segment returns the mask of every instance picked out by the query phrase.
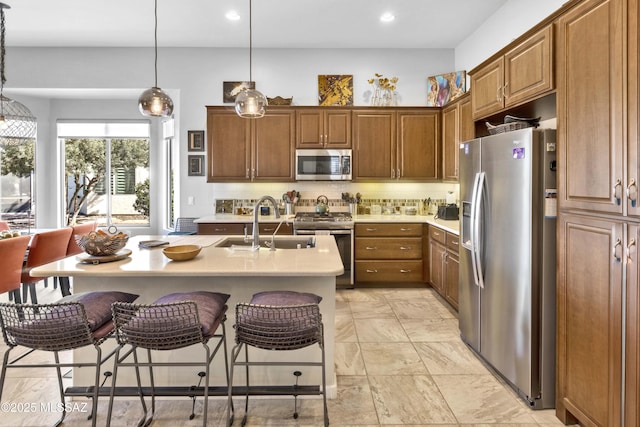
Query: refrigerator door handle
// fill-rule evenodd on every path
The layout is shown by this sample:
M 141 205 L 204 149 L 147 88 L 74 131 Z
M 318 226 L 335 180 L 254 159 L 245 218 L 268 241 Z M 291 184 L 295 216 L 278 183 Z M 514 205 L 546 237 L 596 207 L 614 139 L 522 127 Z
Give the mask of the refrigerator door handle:
M 476 263 L 476 258 L 475 254 L 476 250 L 476 229 L 477 201 L 476 203 L 478 188 L 478 184 L 480 177 L 480 173 L 476 173 L 474 177 L 474 181 L 471 198 L 470 225 L 470 245 L 471 259 L 472 271 L 475 285 L 479 287 L 479 276 L 478 267 Z
M 484 275 L 482 269 L 481 256 L 480 249 L 482 245 L 481 242 L 480 230 L 481 218 L 481 210 L 480 205 L 484 190 L 485 179 L 486 175 L 484 171 L 479 173 L 477 191 L 475 201 L 474 199 L 475 211 L 473 229 L 473 239 L 474 243 L 473 248 L 472 257 L 475 258 L 475 263 L 477 271 L 478 286 L 484 289 Z

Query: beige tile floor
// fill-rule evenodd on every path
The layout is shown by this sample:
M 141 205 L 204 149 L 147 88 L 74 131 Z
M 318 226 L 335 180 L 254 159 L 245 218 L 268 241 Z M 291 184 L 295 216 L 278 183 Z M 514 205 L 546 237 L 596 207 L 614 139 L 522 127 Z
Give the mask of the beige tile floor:
M 432 289 L 377 289 L 339 290 L 336 299 L 336 340 L 335 363 L 338 385 L 338 398 L 328 401 L 331 426 L 388 426 L 541 427 L 561 426 L 552 410 L 532 411 L 517 397 L 513 391 L 487 369 L 460 340 L 455 314 Z M 34 413 L 0 412 L 0 427 L 26 426 L 35 427 L 54 425 L 59 413 L 39 409 L 40 402 L 56 402 L 56 381 L 53 372 L 36 369 L 14 371 L 8 379 L 1 403 L 37 403 Z M 251 400 L 247 426 L 322 426 L 321 403 L 319 399 L 299 399 L 299 419 L 293 420 L 293 398 Z M 191 400 L 183 399 L 159 402 L 155 420 L 150 426 L 202 426 L 201 401 L 196 404 L 196 418 L 190 421 Z M 141 414 L 138 401 L 116 401 L 112 426 L 134 426 Z M 218 399 L 210 399 L 208 426 L 224 426 L 225 401 Z M 89 426 L 85 412 L 76 411 L 68 414 L 65 426 Z M 58 298 L 60 292 L 39 287 L 41 302 Z M 104 398 L 100 401 L 98 425 L 105 425 L 106 402 Z M 236 426 L 243 413 L 243 406 L 238 400 Z

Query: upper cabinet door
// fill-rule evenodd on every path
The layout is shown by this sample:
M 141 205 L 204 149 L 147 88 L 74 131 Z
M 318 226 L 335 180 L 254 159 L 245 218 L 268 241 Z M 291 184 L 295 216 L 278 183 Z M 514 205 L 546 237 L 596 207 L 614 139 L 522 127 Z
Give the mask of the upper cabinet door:
M 351 110 L 342 110 L 329 107 L 330 108 L 296 109 L 296 148 L 351 148 Z
M 504 98 L 505 107 L 516 105 L 543 92 L 550 91 L 553 87 L 553 27 L 549 25 L 512 50 L 505 54 L 504 65 L 505 79 Z
M 399 110 L 397 114 L 397 153 L 396 178 L 403 180 L 436 180 L 442 175 L 440 149 L 441 145 L 440 134 L 440 109 L 422 110 Z
M 460 139 L 458 127 L 460 110 L 458 103 L 453 103 L 443 108 L 442 113 L 442 132 L 443 176 L 443 180 L 458 180 L 458 156 L 459 146 L 458 144 Z
M 625 136 L 623 115 L 624 107 L 625 70 L 623 10 L 622 0 L 589 0 L 581 3 L 559 18 L 557 25 L 557 97 L 558 119 L 558 201 L 560 209 L 580 209 L 612 213 L 622 213 L 625 203 L 624 195 L 625 183 L 623 154 L 625 150 Z
M 251 121 L 240 117 L 232 110 L 221 108 L 208 109 L 207 118 L 207 158 L 208 162 L 207 177 L 207 182 L 232 181 L 251 181 Z
M 504 57 L 501 56 L 481 69 L 475 72 L 471 75 L 472 105 L 473 115 L 474 119 L 485 117 L 497 111 L 501 110 L 504 106 L 503 90 L 504 86 Z
M 627 195 L 626 204 L 628 216 L 640 216 L 640 203 L 638 189 L 640 177 L 640 86 L 638 82 L 640 75 L 640 32 L 639 28 L 640 14 L 638 0 L 629 0 L 628 15 L 628 66 L 627 91 L 628 107 L 627 124 L 628 128 L 627 175 L 625 184 Z M 639 418 L 636 425 L 640 425 L 640 414 Z
M 254 127 L 253 138 L 253 165 L 254 169 L 253 174 L 253 181 L 294 181 L 294 146 L 295 124 L 295 113 L 290 110 L 281 111 L 269 112 L 262 118 L 258 120 L 253 120 Z
M 395 110 L 387 111 L 380 109 L 378 110 L 354 110 L 352 118 L 354 141 L 353 139 L 354 151 L 353 161 L 354 171 L 354 179 L 363 180 L 375 180 L 373 181 L 395 179 L 397 173 L 396 168 L 395 147 L 396 115 Z

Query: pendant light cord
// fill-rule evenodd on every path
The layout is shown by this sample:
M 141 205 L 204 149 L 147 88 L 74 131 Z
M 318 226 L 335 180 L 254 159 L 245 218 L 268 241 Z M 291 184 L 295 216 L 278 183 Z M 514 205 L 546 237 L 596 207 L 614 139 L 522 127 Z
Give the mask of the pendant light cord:
M 6 81 L 5 72 L 5 20 L 4 5 L 1 5 L 0 8 L 0 95 L 2 94 L 3 88 Z
M 249 85 L 253 81 L 252 76 L 252 0 L 249 0 L 249 32 L 250 38 L 249 49 L 250 47 L 249 56 L 250 74 Z
M 157 69 L 158 59 L 157 50 L 158 52 L 157 41 L 158 18 L 157 11 L 157 0 L 154 0 L 154 22 L 155 20 L 154 29 L 154 76 L 155 78 L 154 83 L 154 87 L 157 87 Z

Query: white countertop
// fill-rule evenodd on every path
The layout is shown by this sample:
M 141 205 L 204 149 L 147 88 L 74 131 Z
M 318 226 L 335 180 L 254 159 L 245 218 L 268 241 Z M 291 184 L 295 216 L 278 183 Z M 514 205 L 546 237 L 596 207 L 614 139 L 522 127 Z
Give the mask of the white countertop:
M 425 216 L 421 215 L 382 214 L 380 215 L 357 215 L 353 217 L 354 223 L 384 222 L 403 223 L 427 223 L 438 227 L 457 235 L 459 234 L 459 220 L 447 220 L 437 219 L 432 215 Z M 216 214 L 202 217 L 194 221 L 197 223 L 253 223 L 253 215 Z M 259 216 L 259 223 L 279 223 L 282 218 L 278 219 L 272 215 L 267 216 Z M 287 222 L 293 222 L 294 215 L 287 217 Z
M 204 235 L 182 236 L 173 236 L 137 236 L 130 239 L 126 247 L 132 250 L 132 254 L 127 258 L 119 261 L 97 264 L 82 263 L 74 256 L 38 267 L 32 270 L 33 276 L 94 276 L 98 275 L 114 277 L 149 276 L 336 276 L 343 273 L 343 265 L 333 236 L 316 236 L 316 247 L 301 249 L 277 249 L 273 251 L 262 247 L 256 252 L 247 251 L 237 251 L 227 248 L 213 247 L 216 243 L 230 236 L 214 236 Z M 144 240 L 160 240 L 169 241 L 170 245 L 197 244 L 203 246 L 201 252 L 193 260 L 178 262 L 166 258 L 162 252 L 163 246 L 150 249 L 139 248 L 138 243 Z M 283 239 L 294 239 L 301 236 L 278 236 Z

